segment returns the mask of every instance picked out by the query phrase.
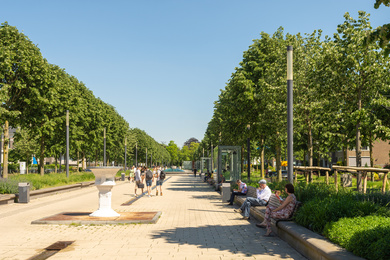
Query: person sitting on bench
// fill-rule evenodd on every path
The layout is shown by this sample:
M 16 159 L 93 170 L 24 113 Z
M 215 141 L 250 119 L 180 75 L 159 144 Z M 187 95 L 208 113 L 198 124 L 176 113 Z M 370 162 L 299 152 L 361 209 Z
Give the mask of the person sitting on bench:
M 271 218 L 278 219 L 288 219 L 292 214 L 294 210 L 297 201 L 295 196 L 294 193 L 294 186 L 290 183 L 289 183 L 285 185 L 285 191 L 288 195 L 287 197 L 279 207 L 277 207 L 269 205 L 267 206 L 264 221 L 261 223 L 256 224 L 257 227 L 266 228 L 267 230 L 266 234 L 263 236 L 272 236 L 271 231 L 272 233 L 271 226 Z
M 247 192 L 247 185 L 239 179 L 236 182 L 238 186 L 238 189 L 233 189 L 230 199 L 226 202 L 229 202 L 228 206 L 229 205 L 233 205 L 234 200 L 235 196 L 239 195 L 240 196 L 246 196 Z
M 257 195 L 257 198 L 250 197 L 246 198 L 246 199 L 239 209 L 235 209 L 234 212 L 244 213 L 244 215 L 243 219 L 249 219 L 250 211 L 250 207 L 253 206 L 264 206 L 267 204 L 270 197 L 272 193 L 270 189 L 266 184 L 266 180 L 263 179 L 259 181 L 259 187 L 256 191 Z

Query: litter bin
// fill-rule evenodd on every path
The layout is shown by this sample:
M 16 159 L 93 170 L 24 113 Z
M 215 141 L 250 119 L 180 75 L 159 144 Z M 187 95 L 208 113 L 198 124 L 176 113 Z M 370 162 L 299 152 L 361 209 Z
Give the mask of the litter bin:
M 229 183 L 222 183 L 222 202 L 225 202 L 230 199 L 231 192 L 230 188 L 231 184 Z
M 18 186 L 19 195 L 19 199 L 18 202 L 21 203 L 28 203 L 30 200 L 30 183 L 19 183 Z
M 125 181 L 125 173 L 121 173 L 121 181 Z

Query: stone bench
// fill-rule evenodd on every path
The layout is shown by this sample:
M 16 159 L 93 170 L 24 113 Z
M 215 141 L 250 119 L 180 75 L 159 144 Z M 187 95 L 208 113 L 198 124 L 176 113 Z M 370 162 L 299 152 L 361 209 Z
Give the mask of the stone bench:
M 362 260 L 364 259 L 354 255 L 343 248 L 331 242 L 327 239 L 318 234 L 311 231 L 306 228 L 299 225 L 290 219 L 285 219 L 281 220 L 275 219 L 271 219 L 271 226 L 272 232 L 285 241 L 303 255 L 309 259 L 328 260 L 341 260 L 345 259 L 354 260 Z M 252 206 L 250 210 L 250 215 L 260 222 L 264 220 L 266 206 L 258 206 L 254 207 Z M 235 203 L 241 206 L 247 197 L 256 197 L 256 188 L 249 186 L 247 196 L 235 196 Z M 298 202 L 293 214 L 293 216 L 301 204 L 302 203 Z

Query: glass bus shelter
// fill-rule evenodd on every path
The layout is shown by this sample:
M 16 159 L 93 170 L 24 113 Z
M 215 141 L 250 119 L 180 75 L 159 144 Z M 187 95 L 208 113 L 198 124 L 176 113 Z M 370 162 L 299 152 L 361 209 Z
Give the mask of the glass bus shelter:
M 212 168 L 211 170 L 211 158 L 209 157 L 201 157 L 200 164 L 201 169 L 200 167 L 200 169 L 202 173 L 204 173 L 211 172 Z
M 221 173 L 224 177 L 226 182 L 232 183 L 241 178 L 241 146 L 218 146 L 218 164 L 217 173 L 218 173 L 216 178 L 218 183 L 221 181 Z

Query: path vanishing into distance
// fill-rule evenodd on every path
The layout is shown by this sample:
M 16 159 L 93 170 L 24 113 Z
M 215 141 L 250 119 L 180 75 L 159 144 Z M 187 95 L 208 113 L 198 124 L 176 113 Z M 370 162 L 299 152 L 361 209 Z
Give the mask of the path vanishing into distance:
M 63 212 L 94 212 L 98 207 L 98 193 L 97 188 L 93 186 L 74 191 L 33 199 L 27 204 L 16 203 L 4 205 L 0 205 L 0 259 L 29 259 L 43 252 L 45 248 L 59 241 L 74 241 L 71 245 L 57 252 L 47 259 L 54 259 L 156 259 L 160 260 L 171 259 L 307 259 L 278 237 L 262 237 L 266 230 L 257 228 L 255 220 L 242 220 L 242 215 L 233 211 L 237 206 L 233 207 L 221 202 L 221 195 L 210 186 L 191 173 L 168 175 L 163 185 L 163 196 L 156 196 L 155 188 L 152 192 L 152 197 L 143 196 L 131 203 L 125 203 L 134 198 L 134 184 L 128 181 L 117 181 L 112 191 L 112 208 L 117 212 L 142 212 L 161 211 L 161 216 L 155 224 L 80 225 L 30 224 L 36 220 Z

